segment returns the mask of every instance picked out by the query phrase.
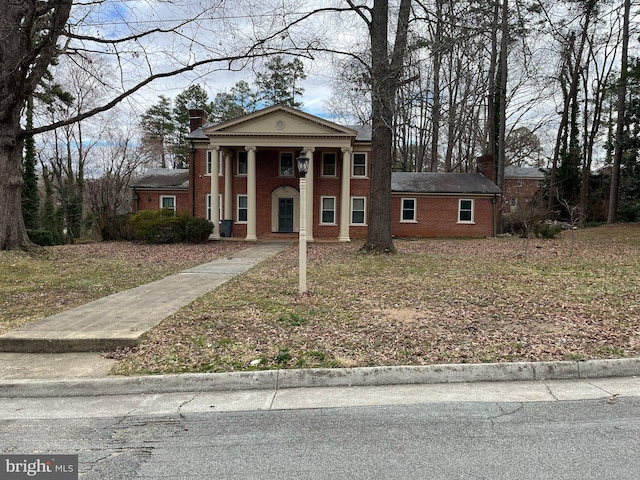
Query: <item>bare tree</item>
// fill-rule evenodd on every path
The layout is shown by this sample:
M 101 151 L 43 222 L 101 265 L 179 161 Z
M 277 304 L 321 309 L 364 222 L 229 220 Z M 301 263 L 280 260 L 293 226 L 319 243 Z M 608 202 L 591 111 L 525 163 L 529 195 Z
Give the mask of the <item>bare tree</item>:
M 118 126 L 110 130 L 104 146 L 96 150 L 93 168 L 93 173 L 86 181 L 85 196 L 97 234 L 104 240 L 120 238 L 122 234 L 118 220 L 123 215 L 128 212 L 130 208 L 131 194 L 128 188 L 129 182 L 138 168 L 143 162 L 143 155 L 134 135 L 135 127 L 113 114 L 110 119 Z
M 0 159 L 0 250 L 32 248 L 21 215 L 22 153 L 25 135 L 41 133 L 72 124 L 108 110 L 153 82 L 196 70 L 239 69 L 255 58 L 276 53 L 298 52 L 302 54 L 315 39 L 307 35 L 294 42 L 288 32 L 297 24 L 281 24 L 272 20 L 287 13 L 270 5 L 265 6 L 271 17 L 261 15 L 260 5 L 231 5 L 238 16 L 229 16 L 223 0 L 207 4 L 178 0 L 170 2 L 124 2 L 56 0 L 0 0 Z M 109 92 L 99 105 L 51 123 L 37 125 L 27 133 L 21 126 L 21 115 L 26 103 L 54 59 L 62 55 L 69 59 L 86 58 L 90 53 L 110 59 L 120 80 L 118 85 L 104 85 Z M 114 8 L 123 21 L 114 23 Z M 218 42 L 209 42 L 214 36 L 206 32 L 214 32 Z M 258 21 L 250 22 L 254 13 Z M 298 23 L 309 17 L 305 15 Z

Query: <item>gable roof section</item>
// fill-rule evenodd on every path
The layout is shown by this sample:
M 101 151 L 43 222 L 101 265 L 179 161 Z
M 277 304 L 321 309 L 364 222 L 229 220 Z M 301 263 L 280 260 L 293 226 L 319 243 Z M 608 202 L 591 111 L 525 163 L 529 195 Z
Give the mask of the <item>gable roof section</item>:
M 393 193 L 439 194 L 451 194 L 462 195 L 466 194 L 487 195 L 496 195 L 502 192 L 492 181 L 478 173 L 441 173 L 419 172 L 392 172 L 392 184 L 391 188 Z
M 313 139 L 316 143 L 326 141 L 338 142 L 349 146 L 356 138 L 358 134 L 355 130 L 284 105 L 276 105 L 218 124 L 208 124 L 190 133 L 187 138 L 191 140 L 209 140 L 213 145 L 228 146 L 241 144 L 256 143 L 263 145 L 270 144 L 284 146 L 304 143 L 304 141 Z
M 130 184 L 130 188 L 143 189 L 188 189 L 189 185 L 189 169 L 164 169 L 150 169 L 144 172 L 144 174 Z

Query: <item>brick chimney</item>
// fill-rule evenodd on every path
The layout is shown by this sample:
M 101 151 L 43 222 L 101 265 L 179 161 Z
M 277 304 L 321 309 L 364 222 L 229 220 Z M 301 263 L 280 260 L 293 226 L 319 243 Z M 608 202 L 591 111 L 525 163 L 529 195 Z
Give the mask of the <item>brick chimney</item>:
M 190 133 L 197 129 L 201 127 L 206 123 L 207 119 L 207 114 L 205 110 L 199 109 L 191 109 L 189 111 Z
M 484 155 L 476 158 L 477 165 L 477 171 L 495 183 L 496 181 L 495 168 L 495 164 L 494 159 L 492 155 Z

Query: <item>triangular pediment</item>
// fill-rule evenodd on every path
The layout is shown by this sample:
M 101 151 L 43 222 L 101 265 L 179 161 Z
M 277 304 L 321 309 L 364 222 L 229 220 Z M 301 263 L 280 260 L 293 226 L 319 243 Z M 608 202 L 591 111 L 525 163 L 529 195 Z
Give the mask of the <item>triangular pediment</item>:
M 203 133 L 210 138 L 223 137 L 314 137 L 356 138 L 356 131 L 321 118 L 283 105 L 275 105 L 220 124 L 203 127 Z

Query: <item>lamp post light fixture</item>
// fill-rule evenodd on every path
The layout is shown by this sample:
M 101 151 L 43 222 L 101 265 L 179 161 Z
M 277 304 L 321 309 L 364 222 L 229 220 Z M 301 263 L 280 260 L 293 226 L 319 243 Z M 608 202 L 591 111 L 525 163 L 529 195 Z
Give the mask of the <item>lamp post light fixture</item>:
M 303 294 L 307 292 L 306 274 L 307 266 L 307 258 L 306 217 L 306 176 L 309 165 L 309 158 L 302 153 L 297 159 L 297 164 L 300 177 L 299 181 L 300 205 L 299 245 L 299 293 Z

